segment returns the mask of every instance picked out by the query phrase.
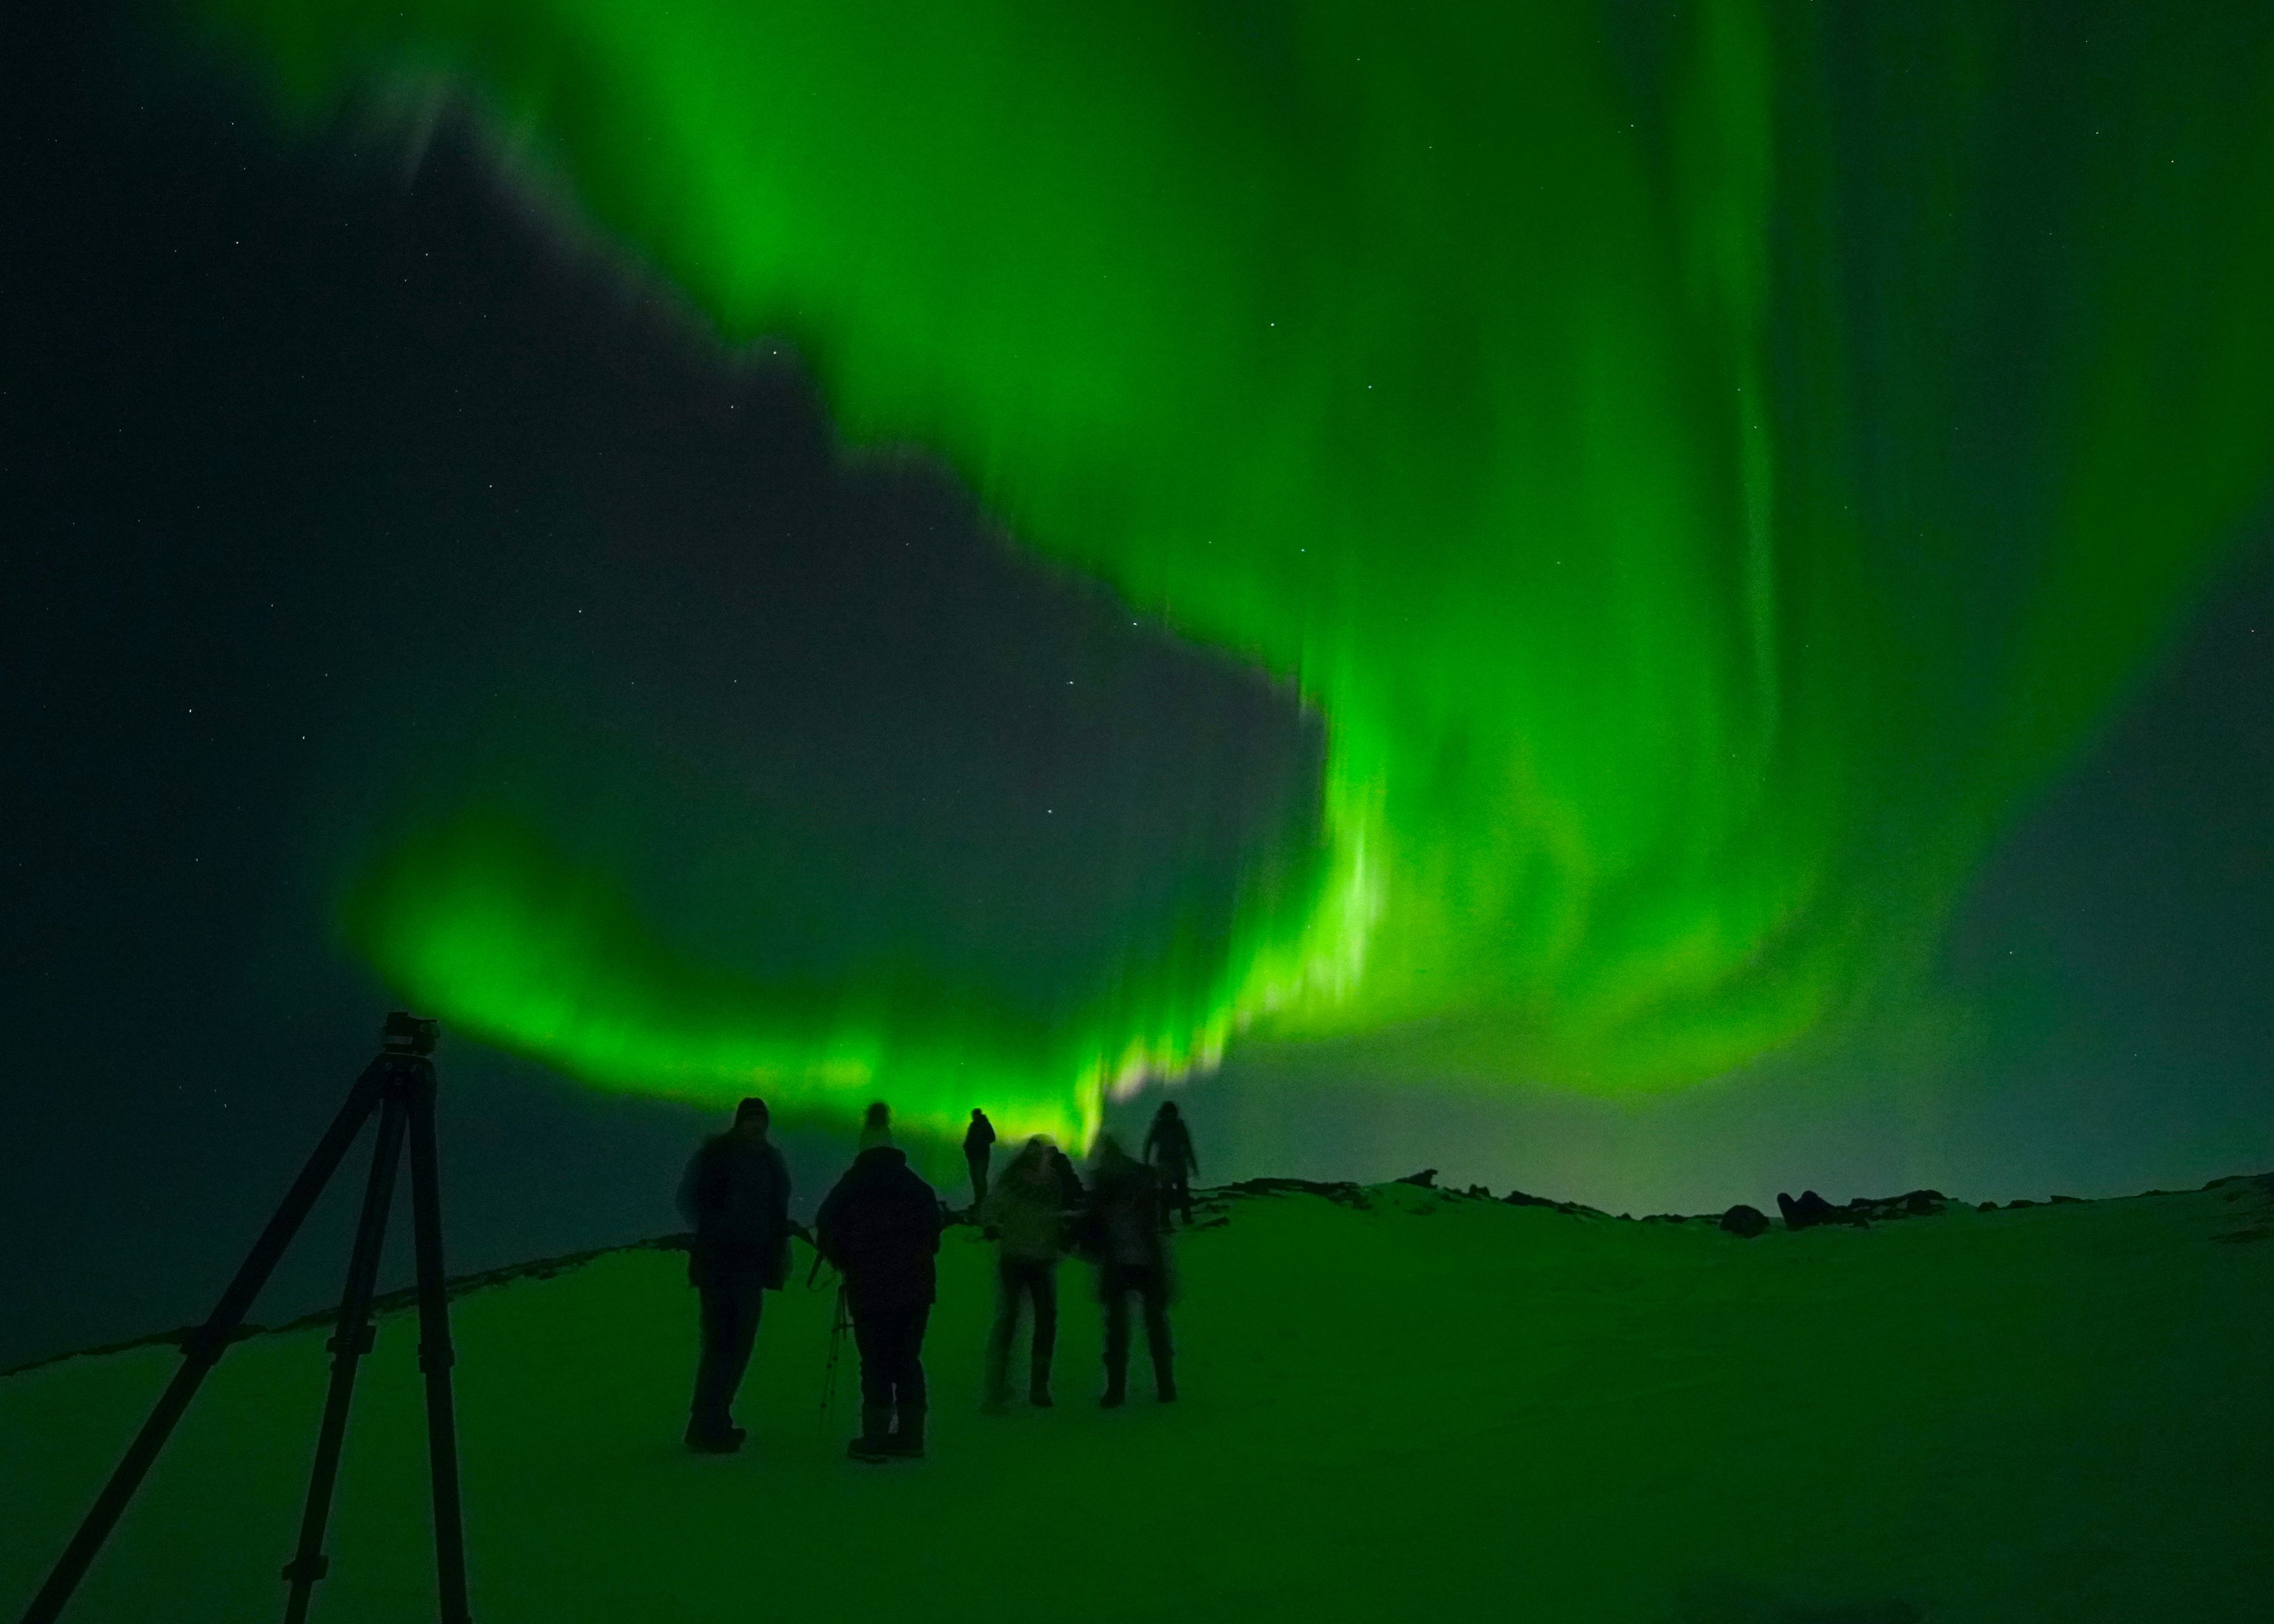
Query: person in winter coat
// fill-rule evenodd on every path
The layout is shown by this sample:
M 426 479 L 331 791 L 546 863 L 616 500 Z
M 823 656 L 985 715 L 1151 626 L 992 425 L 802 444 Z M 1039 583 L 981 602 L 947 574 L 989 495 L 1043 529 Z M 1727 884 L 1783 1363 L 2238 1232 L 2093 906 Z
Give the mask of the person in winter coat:
M 1144 1161 L 1155 1169 L 1162 1190 L 1162 1220 L 1165 1229 L 1171 1206 L 1180 1208 L 1186 1226 L 1192 1224 L 1193 1213 L 1190 1179 L 1198 1170 L 1198 1163 L 1190 1132 L 1175 1101 L 1164 1101 L 1156 1114 L 1144 1144 Z
M 1079 1213 L 1087 1207 L 1088 1193 L 1078 1170 L 1065 1151 L 1053 1143 L 1050 1145 L 1048 1154 L 1058 1188 L 1059 1203 L 1062 1209 L 1070 1213 Z
M 702 1347 L 685 1442 L 700 1453 L 729 1453 L 740 1447 L 747 1434 L 733 1424 L 732 1406 L 750 1358 L 766 1290 L 780 1290 L 787 1272 L 789 1174 L 781 1152 L 767 1139 L 770 1114 L 764 1101 L 752 1097 L 741 1102 L 731 1130 L 708 1140 L 691 1159 L 678 1190 L 681 1212 L 694 1231 L 689 1278 L 699 1295 Z
M 848 1445 L 848 1454 L 869 1462 L 923 1455 L 928 1394 L 921 1356 L 928 1317 L 936 1295 L 936 1263 L 943 1222 L 937 1193 L 908 1165 L 872 1107 L 872 1121 L 863 1130 L 864 1147 L 821 1205 L 815 1227 L 820 1249 L 842 1274 L 861 1365 L 862 1430 Z
M 975 1108 L 962 1145 L 969 1173 L 973 1194 L 973 1210 L 975 1213 L 983 1208 L 988 1197 L 992 1149 L 997 1138 L 995 1129 L 982 1109 Z
M 1125 1401 L 1129 1338 L 1128 1299 L 1133 1295 L 1141 1300 L 1158 1400 L 1169 1403 L 1178 1399 L 1167 1308 L 1170 1294 L 1169 1258 L 1162 1232 L 1157 1183 L 1152 1168 L 1128 1157 L 1111 1135 L 1101 1137 L 1094 1170 L 1085 1233 L 1100 1265 L 1100 1290 L 1105 1311 L 1105 1389 L 1100 1405 L 1115 1409 Z
M 1029 1402 L 1040 1409 L 1052 1406 L 1050 1383 L 1057 1327 L 1056 1269 L 1064 1253 L 1066 1212 L 1051 1142 L 1038 1135 L 1024 1145 L 985 1203 L 980 1217 L 988 1233 L 998 1239 L 997 1316 L 989 1344 L 983 1407 L 999 1412 L 1008 1402 L 1008 1362 L 1023 1300 L 1032 1303 L 1033 1325 L 1030 1347 Z

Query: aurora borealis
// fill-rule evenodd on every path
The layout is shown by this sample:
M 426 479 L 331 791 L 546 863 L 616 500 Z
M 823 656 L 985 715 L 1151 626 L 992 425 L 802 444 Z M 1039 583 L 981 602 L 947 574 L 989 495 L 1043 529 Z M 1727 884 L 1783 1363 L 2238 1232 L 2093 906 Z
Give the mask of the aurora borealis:
M 919 1122 L 960 1118 L 975 1070 L 1020 1101 L 1005 1127 L 1086 1133 L 1106 1086 L 1212 1061 L 1232 1039 L 1384 1033 L 1393 1070 L 1617 1093 L 1689 1084 L 1830 1032 L 1888 978 L 1911 975 L 1983 854 L 2131 684 L 2274 484 L 2274 19 L 2207 7 L 2170 18 L 2121 5 L 1194 5 L 629 4 L 623 0 L 201 0 L 194 8 L 301 124 L 470 100 L 536 197 L 687 296 L 730 344 L 782 335 L 812 368 L 849 445 L 918 447 L 954 469 L 1017 542 L 1111 585 L 1134 610 L 1293 684 L 1323 717 L 1329 749 L 1318 808 L 1254 853 L 1231 919 L 1173 908 L 1095 980 L 1035 1006 L 962 965 L 737 950 L 635 901 L 645 834 L 595 830 L 562 772 L 534 795 L 475 764 L 395 824 L 340 877 L 346 933 L 394 986 L 459 1026 L 606 1086 L 724 1099 L 761 1080 L 793 1107 L 827 1114 L 885 1091 Z M 764 940 L 779 914 L 763 865 L 728 865 L 711 908 Z

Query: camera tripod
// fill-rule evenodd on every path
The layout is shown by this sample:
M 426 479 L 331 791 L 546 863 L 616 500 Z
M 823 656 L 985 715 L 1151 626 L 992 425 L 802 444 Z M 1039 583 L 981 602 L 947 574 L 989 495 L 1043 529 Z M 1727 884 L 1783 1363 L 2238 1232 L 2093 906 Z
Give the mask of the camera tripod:
M 451 1371 L 453 1361 L 444 1266 L 433 1106 L 437 1079 L 431 1056 L 439 1023 L 396 1011 L 385 1023 L 382 1051 L 364 1071 L 209 1317 L 182 1343 L 183 1362 L 22 1618 L 25 1624 L 55 1623 L 205 1379 L 230 1344 L 245 1337 L 244 1320 L 279 1259 L 373 1113 L 380 1119 L 334 1336 L 327 1345 L 334 1356 L 297 1550 L 281 1575 L 290 1583 L 284 1613 L 289 1624 L 305 1620 L 314 1585 L 329 1568 L 322 1547 L 359 1358 L 373 1346 L 373 1298 L 403 1147 L 408 1137 L 420 1330 L 419 1363 L 425 1382 L 441 1624 L 469 1624 Z

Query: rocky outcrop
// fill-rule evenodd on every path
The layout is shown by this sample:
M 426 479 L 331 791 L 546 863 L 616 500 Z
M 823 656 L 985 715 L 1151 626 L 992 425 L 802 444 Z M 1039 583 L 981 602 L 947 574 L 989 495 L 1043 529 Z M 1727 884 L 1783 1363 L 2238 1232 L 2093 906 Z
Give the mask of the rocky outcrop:
M 1779 1192 L 1777 1201 L 1788 1231 L 1796 1231 L 1828 1224 L 1866 1226 L 1870 1220 L 1865 1214 L 1834 1205 L 1813 1190 L 1806 1190 L 1796 1198 L 1785 1192 Z
M 1797 1199 L 1781 1192 L 1777 1198 L 1788 1228 L 1796 1230 L 1829 1223 L 1866 1227 L 1870 1223 L 1939 1214 L 1948 1210 L 1950 1199 L 1939 1191 L 1923 1189 L 1888 1197 L 1855 1197 L 1843 1206 L 1834 1206 L 1813 1190 L 1804 1190 Z
M 1517 1190 L 1511 1190 L 1508 1195 L 1501 1198 L 1503 1204 L 1519 1206 L 1536 1206 L 1547 1208 L 1569 1215 L 1606 1216 L 1597 1210 L 1575 1202 L 1557 1200 L 1533 1195 Z
M 1719 1220 L 1719 1228 L 1744 1239 L 1755 1238 L 1767 1231 L 1771 1222 L 1760 1210 L 1749 1205 L 1740 1204 L 1729 1207 Z

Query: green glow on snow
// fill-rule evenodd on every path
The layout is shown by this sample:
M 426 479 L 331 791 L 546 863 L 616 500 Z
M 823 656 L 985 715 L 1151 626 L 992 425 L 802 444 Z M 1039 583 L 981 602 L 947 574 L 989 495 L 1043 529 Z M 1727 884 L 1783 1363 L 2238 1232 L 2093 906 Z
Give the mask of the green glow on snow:
M 1385 1032 L 1414 1072 L 1621 1091 L 1681 1084 L 1836 1026 L 1871 990 L 1916 969 L 1972 865 L 2151 655 L 2226 544 L 2263 510 L 2274 472 L 2274 15 L 2265 8 L 1946 0 L 1900 6 L 1212 0 L 192 0 L 263 66 L 294 117 L 470 96 L 537 188 L 690 296 L 730 340 L 787 334 L 817 369 L 847 440 L 936 449 L 1027 544 L 1109 581 L 1134 605 L 1295 682 L 1328 719 L 1323 853 L 1305 879 L 1259 886 L 1223 939 L 1135 956 L 1083 1008 L 999 1019 L 929 970 L 846 972 L 824 988 L 760 986 L 687 956 L 592 872 L 555 884 L 545 834 L 448 820 L 372 860 L 349 908 L 351 933 L 389 979 L 449 1018 L 599 1083 L 719 1099 L 764 1076 L 819 1109 L 882 1091 L 945 1122 L 973 1097 L 958 1067 L 983 1067 L 1045 1127 L 1084 1130 L 1112 1079 L 1208 1063 L 1231 1036 Z

